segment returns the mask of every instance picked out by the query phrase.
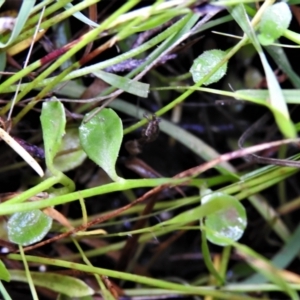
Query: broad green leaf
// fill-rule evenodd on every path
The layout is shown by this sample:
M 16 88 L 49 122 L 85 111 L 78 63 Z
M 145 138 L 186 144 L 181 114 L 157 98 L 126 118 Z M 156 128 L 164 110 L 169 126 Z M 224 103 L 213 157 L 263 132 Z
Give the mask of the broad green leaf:
M 48 102 L 44 102 L 42 107 L 41 120 L 43 135 L 45 153 L 46 163 L 48 168 L 52 166 L 53 160 L 59 149 L 62 142 L 62 139 L 65 133 L 65 127 L 66 121 L 64 109 L 63 105 L 58 101 L 50 101 Z
M 109 175 L 112 180 L 117 181 L 121 179 L 117 174 L 115 168 L 116 161 L 118 156 L 123 136 L 122 122 L 116 113 L 111 109 L 105 108 L 94 116 L 85 124 L 85 120 L 93 113 L 93 111 L 86 115 L 79 129 L 79 134 L 82 147 L 89 158 L 102 168 Z
M 44 237 L 49 231 L 52 225 L 52 219 L 41 211 L 39 210 L 31 210 L 33 211 L 22 212 L 18 212 L 12 215 L 9 220 L 7 224 L 8 233 L 8 237 L 11 242 L 19 244 L 24 246 L 32 244 L 38 242 L 44 238 Z
M 61 293 L 70 297 L 82 297 L 94 294 L 94 290 L 82 281 L 76 278 L 65 275 L 50 273 L 30 272 L 33 281 L 36 286 L 44 287 L 56 292 Z M 11 280 L 23 282 L 27 282 L 28 281 L 24 270 L 11 270 Z
M 62 172 L 66 172 L 75 168 L 81 165 L 86 158 L 87 157 L 86 153 L 82 149 L 80 143 L 79 134 L 78 129 L 73 128 L 67 130 L 62 140 L 62 142 L 58 151 L 58 155 L 54 159 L 54 167 Z
M 225 237 L 235 241 L 239 240 L 243 234 L 247 224 L 247 220 L 245 208 L 243 206 L 238 200 L 231 196 L 220 192 L 216 192 L 208 195 L 205 195 L 202 199 L 202 203 L 208 203 L 216 199 L 223 199 L 222 201 L 226 202 L 230 200 L 231 205 L 226 207 L 211 214 L 206 217 L 205 222 L 205 227 L 212 230 L 206 231 L 206 236 L 208 240 L 212 243 L 220 246 L 224 246 L 229 245 L 221 239 Z
M 10 275 L 10 274 L 7 269 L 3 262 L 2 261 L 1 259 L 0 262 L 0 280 L 3 280 L 9 282 L 11 278 Z
M 191 75 L 192 73 L 193 80 L 195 83 L 199 81 L 204 77 L 219 63 L 220 63 L 226 54 L 224 51 L 216 49 L 206 51 L 199 56 L 199 57 L 195 59 L 193 64 L 190 70 Z M 203 83 L 203 85 L 210 85 L 208 84 L 214 83 L 218 81 L 226 74 L 227 68 L 227 62 L 221 66 L 219 70 L 212 75 L 208 80 Z
M 260 42 L 264 45 L 269 45 L 273 43 L 280 37 L 281 37 L 285 30 L 289 27 L 292 17 L 290 9 L 287 3 L 283 2 L 279 2 L 266 8 L 263 14 L 259 25 L 260 33 L 258 36 Z
M 112 86 L 122 90 L 129 93 L 140 97 L 146 98 L 148 97 L 149 89 L 150 85 L 148 84 L 142 83 L 138 81 L 135 81 L 131 79 L 114 74 L 98 70 L 98 71 L 93 72 L 94 75 Z

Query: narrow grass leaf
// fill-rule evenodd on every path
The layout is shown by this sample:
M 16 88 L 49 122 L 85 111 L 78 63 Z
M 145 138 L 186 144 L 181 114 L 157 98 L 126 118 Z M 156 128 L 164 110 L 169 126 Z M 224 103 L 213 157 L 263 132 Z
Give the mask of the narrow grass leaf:
M 248 247 L 247 246 L 235 244 L 237 248 L 238 252 L 250 265 L 254 269 L 276 285 L 292 299 L 297 300 L 299 299 L 297 291 L 290 287 L 290 286 L 282 276 L 279 270 L 274 266 L 265 258 L 260 255 Z
M 40 116 L 42 127 L 44 144 L 45 154 L 46 163 L 48 168 L 52 168 L 54 156 L 57 154 L 62 142 L 62 139 L 65 133 L 65 127 L 66 121 L 64 109 L 63 105 L 58 101 L 43 102 L 41 117 Z
M 243 30 L 246 34 L 256 49 L 259 55 L 264 68 L 267 80 L 269 92 L 269 98 L 268 100 L 272 108 L 272 111 L 276 120 L 276 122 L 282 133 L 287 137 L 293 138 L 296 137 L 296 131 L 293 124 L 290 119 L 286 103 L 282 93 L 281 89 L 275 76 L 264 54 L 249 20 L 243 5 L 241 4 L 229 11 L 233 17 Z
M 170 10 L 170 12 L 167 12 L 161 15 L 153 16 L 150 19 L 146 20 L 134 28 L 135 32 L 140 32 L 150 30 L 154 28 L 164 24 L 179 14 L 178 13 L 176 10 Z
M 150 85 L 148 84 L 142 83 L 138 81 L 131 80 L 131 79 L 114 74 L 105 72 L 99 70 L 92 73 L 96 76 L 112 86 L 122 90 L 129 93 L 140 97 L 146 98 L 148 97 L 149 89 Z
M 5 52 L 0 52 L 0 72 L 4 71 L 5 67 L 6 67 L 7 57 Z M 2 74 L 0 74 L 0 79 L 2 78 Z
M 273 59 L 282 72 L 286 74 L 287 75 L 289 79 L 296 88 L 300 89 L 300 78 L 298 74 L 294 71 L 285 53 L 283 48 L 278 46 L 267 46 L 265 48 L 269 54 Z M 289 101 L 285 98 L 287 102 Z M 285 96 L 285 94 L 284 93 L 284 98 Z
M 42 177 L 44 176 L 44 172 L 40 165 L 35 160 L 29 153 L 4 130 L 0 127 L 0 138 L 4 141 L 18 154 L 23 158 L 26 163 L 37 172 L 40 177 Z
M 75 12 L 73 15 L 73 17 L 77 18 L 78 20 L 87 25 L 93 27 L 97 27 L 100 25 L 96 23 L 88 18 L 83 14 L 80 12 Z M 67 3 L 69 4 L 66 4 L 64 8 L 67 10 L 68 10 L 74 7 L 71 3 Z
M 59 293 L 61 293 L 70 297 L 82 297 L 92 295 L 94 294 L 94 290 L 87 285 L 87 284 L 80 280 L 76 278 L 70 276 L 58 274 L 50 273 L 30 272 L 33 281 L 36 286 L 43 287 Z M 11 270 L 11 277 L 13 281 L 27 282 L 26 273 L 22 270 Z
M 18 212 L 13 214 L 9 219 L 7 226 L 9 240 L 14 243 L 19 244 L 24 246 L 32 244 L 41 241 L 49 231 L 52 225 L 52 218 L 49 217 L 40 210 L 34 210 L 27 212 Z
M 123 136 L 123 129 L 121 120 L 115 112 L 111 109 L 107 109 L 105 108 L 98 113 L 85 124 L 85 120 L 88 119 L 90 114 L 93 114 L 93 111 L 86 115 L 79 129 L 79 134 L 82 147 L 89 158 L 102 168 L 109 176 L 113 180 L 118 182 L 121 178 L 117 174 L 115 168 L 116 161 L 118 156 Z
M 36 1 L 34 0 L 25 0 L 27 1 L 22 1 L 22 3 L 14 28 L 10 37 L 8 41 L 5 43 L 0 42 L 0 48 L 2 48 L 6 47 L 13 42 L 15 38 L 19 35 L 23 28 L 27 20 Z
M 171 219 L 164 222 L 158 224 L 157 226 L 159 227 L 169 225 L 179 224 L 183 225 L 200 219 L 208 216 L 219 211 L 229 208 L 234 205 L 237 200 L 232 197 L 230 197 L 224 201 L 224 197 L 216 195 L 212 200 L 199 206 L 192 209 L 184 212 L 176 216 Z
M 211 274 L 212 275 L 214 276 L 220 285 L 224 284 L 224 278 L 222 278 L 215 268 L 212 261 L 211 256 L 208 245 L 207 241 L 206 232 L 204 231 L 202 231 L 201 238 L 201 248 L 204 262 L 207 268 Z
M 286 268 L 296 257 L 299 254 L 300 250 L 300 242 L 299 244 L 300 236 L 300 225 L 298 225 L 298 226 L 292 235 L 284 245 L 278 252 L 276 255 L 275 254 L 271 260 L 271 261 L 274 266 L 278 268 Z M 243 284 L 255 284 L 262 283 L 266 282 L 266 278 L 265 278 L 260 274 L 256 274 L 252 276 L 243 281 Z
M 248 99 L 252 102 L 265 105 L 267 97 L 268 97 L 268 90 L 247 89 L 245 90 L 238 90 L 234 92 L 236 98 L 238 99 L 242 99 L 246 100 Z M 282 90 L 282 92 L 285 98 L 287 103 L 292 104 L 300 104 L 299 93 L 300 93 L 300 89 L 284 89 L 286 90 Z
M 3 281 L 9 282 L 10 280 L 10 273 L 8 271 L 6 267 L 2 261 L 1 259 L 0 262 L 0 280 L 5 280 Z

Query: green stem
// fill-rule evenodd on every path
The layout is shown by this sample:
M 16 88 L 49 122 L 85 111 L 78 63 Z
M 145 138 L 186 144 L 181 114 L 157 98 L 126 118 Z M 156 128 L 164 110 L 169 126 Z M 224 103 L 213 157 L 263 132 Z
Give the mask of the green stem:
M 36 209 L 40 209 L 48 207 L 66 203 L 76 200 L 80 197 L 86 198 L 107 193 L 119 191 L 136 188 L 147 187 L 155 187 L 159 185 L 165 184 L 169 184 L 176 185 L 184 183 L 182 182 L 187 182 L 188 178 L 180 179 L 159 178 L 149 179 L 139 179 L 127 180 L 120 182 L 114 182 L 106 185 L 84 190 L 82 191 L 78 191 L 64 195 L 47 199 L 40 201 L 21 203 L 25 201 L 29 198 L 49 188 L 59 181 L 56 177 L 52 177 L 52 182 L 49 177 L 48 182 L 49 183 L 45 184 L 46 181 L 26 191 L 20 195 L 11 199 L 11 200 L 5 202 L 0 205 L 0 215 L 4 215 L 11 214 L 17 211 L 26 211 Z M 189 186 L 195 186 L 193 179 L 189 181 Z
M 152 286 L 169 290 L 187 292 L 194 295 L 206 295 L 222 299 L 239 300 L 257 300 L 257 298 L 247 296 L 237 295 L 233 293 L 229 293 L 222 291 L 216 290 L 215 287 L 203 287 L 187 286 L 180 284 L 173 283 L 165 281 L 137 275 L 115 271 L 112 270 L 94 267 L 72 262 L 68 262 L 56 259 L 51 259 L 39 257 L 31 256 L 27 255 L 25 259 L 29 262 L 35 262 L 40 264 L 53 265 L 59 267 L 67 268 L 80 271 L 97 274 L 103 275 L 124 280 Z M 7 258 L 14 260 L 22 260 L 19 254 L 9 254 Z
M 227 61 L 242 47 L 247 43 L 248 39 L 247 37 L 244 37 L 237 45 L 233 47 L 215 67 L 211 69 L 211 71 L 198 82 L 193 86 L 191 90 L 188 90 L 182 94 L 170 103 L 159 110 L 155 113 L 158 117 L 164 114 L 178 105 L 194 92 L 192 89 L 200 87 L 203 83 L 204 82 L 208 80 L 219 68 Z M 133 131 L 146 124 L 147 120 L 146 119 L 142 119 L 142 120 L 124 130 L 124 134 L 127 134 Z
M 47 179 L 35 186 L 27 190 L 21 194 L 5 202 L 0 205 L 0 215 L 1 213 L 1 208 L 4 206 L 10 206 L 10 205 L 19 203 L 23 202 L 36 195 L 50 188 L 59 182 L 59 180 L 61 179 L 54 176 Z M 15 208 L 16 210 L 14 211 L 19 211 Z

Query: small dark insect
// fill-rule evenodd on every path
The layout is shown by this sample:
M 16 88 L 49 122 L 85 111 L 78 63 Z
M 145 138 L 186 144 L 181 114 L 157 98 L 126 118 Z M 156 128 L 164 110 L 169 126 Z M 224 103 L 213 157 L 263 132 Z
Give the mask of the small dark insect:
M 152 117 L 146 116 L 145 116 L 149 122 L 146 127 L 142 130 L 142 139 L 141 137 L 142 142 L 147 143 L 152 142 L 157 139 L 157 138 L 159 134 L 159 123 L 161 120 L 154 115 L 150 116 Z

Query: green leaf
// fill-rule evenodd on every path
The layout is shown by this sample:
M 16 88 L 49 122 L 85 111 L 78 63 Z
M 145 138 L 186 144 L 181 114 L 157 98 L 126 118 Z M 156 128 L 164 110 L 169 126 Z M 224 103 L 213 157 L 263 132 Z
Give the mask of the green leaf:
M 52 225 L 52 218 L 48 216 L 39 210 L 33 210 L 28 212 L 18 212 L 12 215 L 9 220 L 7 224 L 8 236 L 10 241 L 24 246 L 32 244 L 38 242 L 44 238 L 44 237 L 49 231 Z
M 164 222 L 162 222 L 156 225 L 157 227 L 161 227 L 161 226 L 178 224 L 183 225 L 200 219 L 206 217 L 219 211 L 221 211 L 230 207 L 231 206 L 235 205 L 236 199 L 232 197 L 228 197 L 224 202 L 223 193 L 221 197 L 216 196 L 211 199 L 211 201 L 210 201 L 192 209 L 184 212 L 176 216 L 171 219 Z
M 4 71 L 5 67 L 6 67 L 7 57 L 5 52 L 0 52 L 0 70 L 1 72 Z M 0 80 L 2 77 L 2 72 L 0 75 Z
M 10 37 L 8 41 L 5 43 L 0 42 L 0 48 L 2 48 L 6 47 L 12 43 L 19 35 L 23 28 L 33 8 L 36 1 L 34 0 L 28 0 L 26 1 L 22 1 L 22 5 L 19 11 L 19 12 L 14 28 Z
M 109 175 L 112 180 L 117 181 L 121 179 L 116 173 L 115 166 L 122 141 L 123 135 L 123 129 L 121 120 L 113 110 L 105 108 L 98 113 L 85 124 L 85 121 L 93 111 L 86 115 L 79 129 L 79 133 L 81 144 L 88 157 L 103 169 Z
M 65 127 L 66 121 L 64 109 L 63 105 L 57 101 L 51 101 L 47 102 L 44 102 L 42 107 L 41 120 L 43 135 L 46 162 L 48 169 L 52 168 L 54 158 L 60 148 L 65 131 Z
M 251 42 L 254 46 L 260 57 L 265 73 L 267 80 L 269 91 L 268 103 L 272 111 L 277 124 L 283 134 L 288 138 L 292 138 L 296 137 L 296 131 L 293 123 L 290 118 L 287 106 L 281 89 L 276 77 L 275 76 L 260 45 L 256 35 L 247 15 L 244 6 L 240 4 L 230 11 L 231 14 L 236 21 L 247 35 Z
M 192 73 L 193 80 L 195 83 L 199 81 L 209 73 L 210 73 L 213 68 L 219 63 L 220 63 L 226 54 L 226 52 L 217 49 L 213 49 L 213 50 L 206 51 L 199 56 L 199 57 L 195 59 L 193 64 L 190 70 L 191 75 Z M 212 83 L 214 83 L 218 81 L 226 74 L 227 68 L 227 62 L 221 66 L 219 70 L 212 75 L 208 80 L 203 83 L 203 85 L 208 85 Z
M 284 32 L 289 26 L 292 19 L 292 15 L 289 7 L 287 3 L 283 2 L 280 2 L 268 7 L 267 7 L 262 16 L 261 21 L 259 25 L 260 33 L 258 36 L 260 43 L 264 45 L 269 45 L 275 42 L 275 40 L 282 36 Z
M 89 26 L 94 27 L 99 27 L 99 24 L 96 23 L 90 19 L 86 17 L 83 13 L 79 12 L 75 12 L 73 15 L 73 17 L 77 18 L 79 20 Z M 68 10 L 74 7 L 71 3 L 68 3 L 64 6 L 65 10 Z
M 140 32 L 150 30 L 161 25 L 166 23 L 178 15 L 178 11 L 174 10 L 171 10 L 161 15 L 154 15 L 150 18 L 146 20 L 134 28 L 135 32 Z
M 284 50 L 283 47 L 275 46 L 270 46 L 264 47 L 275 62 L 281 71 L 286 74 L 289 79 L 295 88 L 300 88 L 300 78 L 298 74 L 294 71 Z
M 226 207 L 211 214 L 206 217 L 205 222 L 205 227 L 211 230 L 207 230 L 206 235 L 207 239 L 212 243 L 221 246 L 225 246 L 229 245 L 221 238 L 227 237 L 233 241 L 240 239 L 243 234 L 247 224 L 247 220 L 245 208 L 243 206 L 238 200 L 231 196 L 220 192 L 216 192 L 212 194 L 206 195 L 202 198 L 202 203 L 207 203 L 217 198 L 222 201 L 226 202 L 230 200 L 231 205 Z
M 81 165 L 88 155 L 84 152 L 81 148 L 78 129 L 73 128 L 67 130 L 62 140 L 59 150 L 59 154 L 54 159 L 54 167 L 62 172 L 66 172 L 75 168 Z M 60 153 L 65 153 L 61 155 Z
M 61 293 L 70 297 L 82 297 L 94 294 L 94 290 L 82 281 L 73 277 L 68 276 L 64 275 L 50 273 L 30 272 L 33 281 L 36 286 L 44 287 L 56 292 Z M 11 270 L 11 279 L 15 281 L 26 282 L 28 281 L 26 276 L 25 271 L 19 270 Z
M 211 254 L 208 246 L 206 232 L 204 231 L 202 231 L 201 238 L 201 249 L 203 257 L 204 262 L 207 268 L 211 274 L 212 275 L 215 277 L 218 282 L 219 285 L 221 285 L 225 283 L 224 278 L 221 277 L 217 270 L 216 270 L 212 261 Z
M 9 282 L 11 278 L 10 275 L 10 274 L 7 269 L 3 262 L 2 261 L 1 259 L 0 262 L 0 280 L 3 280 Z
M 74 297 L 70 297 L 66 295 L 62 294 L 59 294 L 57 298 L 55 299 L 58 300 L 74 300 Z M 93 297 L 89 295 L 90 296 L 84 296 L 79 298 L 75 298 L 75 300 L 94 300 L 94 298 Z M 102 298 L 106 300 L 104 297 Z
M 94 71 L 93 74 L 107 83 L 117 88 L 129 93 L 140 97 L 146 98 L 148 97 L 149 89 L 150 85 L 148 84 L 142 83 L 138 81 L 135 81 L 131 79 L 114 74 L 98 70 L 99 71 Z

